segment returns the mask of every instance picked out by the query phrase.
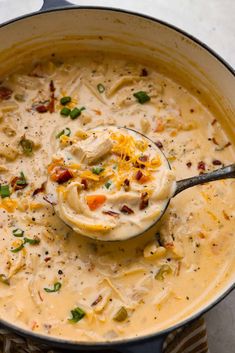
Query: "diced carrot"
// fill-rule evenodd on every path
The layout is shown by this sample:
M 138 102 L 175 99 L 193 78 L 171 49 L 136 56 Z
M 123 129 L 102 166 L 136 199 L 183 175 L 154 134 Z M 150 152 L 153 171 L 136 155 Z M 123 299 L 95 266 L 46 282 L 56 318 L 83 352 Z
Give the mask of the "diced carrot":
M 150 180 L 150 177 L 145 175 L 143 175 L 138 181 L 139 183 L 144 184 Z
M 104 195 L 88 195 L 86 198 L 86 199 L 88 206 L 92 211 L 95 210 L 101 206 L 102 206 L 102 205 L 106 200 L 106 196 Z

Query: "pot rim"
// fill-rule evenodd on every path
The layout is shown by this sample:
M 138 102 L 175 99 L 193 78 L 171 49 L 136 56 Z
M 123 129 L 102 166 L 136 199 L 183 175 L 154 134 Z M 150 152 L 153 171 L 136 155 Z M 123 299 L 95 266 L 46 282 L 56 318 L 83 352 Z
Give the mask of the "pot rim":
M 235 288 L 235 281 L 215 299 L 192 315 L 168 328 L 164 329 L 160 331 L 142 336 L 120 339 L 110 342 L 112 341 L 91 342 L 70 340 L 57 337 L 49 336 L 31 331 L 17 326 L 0 318 L 0 323 L 4 328 L 9 329 L 25 337 L 31 338 L 49 345 L 50 344 L 61 348 L 76 349 L 85 349 L 114 348 L 118 346 L 140 344 L 150 340 L 158 339 L 162 339 L 171 332 L 195 320 L 218 304 L 221 301 Z M 164 21 L 148 15 L 124 9 L 104 6 L 79 6 L 67 3 L 69 4 L 59 6 L 59 7 L 36 11 L 31 13 L 20 16 L 0 24 L 0 29 L 14 23 L 31 17 L 43 15 L 45 13 L 75 10 L 90 10 L 107 11 L 127 14 L 135 17 L 139 17 L 152 22 L 157 23 L 169 29 L 169 28 L 185 37 L 189 39 L 211 55 L 219 62 L 235 77 L 235 71 L 230 64 L 206 44 L 192 35 L 176 26 Z

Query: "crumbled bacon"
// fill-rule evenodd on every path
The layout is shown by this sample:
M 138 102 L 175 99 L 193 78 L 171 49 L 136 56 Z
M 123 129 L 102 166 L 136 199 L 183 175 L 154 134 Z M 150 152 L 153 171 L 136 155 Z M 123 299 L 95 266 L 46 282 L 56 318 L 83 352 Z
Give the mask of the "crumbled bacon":
M 143 174 L 140 170 L 138 170 L 135 177 L 137 179 L 135 180 L 139 180 L 138 181 L 142 178 Z
M 102 212 L 103 214 L 111 216 L 117 218 L 119 217 L 119 213 L 115 212 L 110 210 L 111 211 L 104 211 Z
M 55 110 L 55 98 L 54 91 L 55 93 L 55 88 L 53 80 L 51 80 L 50 83 L 49 87 L 50 89 L 51 94 L 50 99 L 50 101 L 47 107 L 48 111 L 51 113 L 53 113 Z
M 148 156 L 144 155 L 142 157 L 141 155 L 138 159 L 143 162 L 147 162 L 148 158 Z
M 162 147 L 163 149 L 163 145 L 161 141 L 156 141 L 155 144 L 157 147 L 161 149 Z
M 129 191 L 130 187 L 130 183 L 129 179 L 126 178 L 124 181 L 123 185 L 124 189 L 126 192 Z
M 83 184 L 83 189 L 86 190 L 88 190 L 88 181 L 86 179 L 82 179 L 81 182 L 82 186 Z
M 211 123 L 212 127 L 217 121 L 215 118 Z
M 39 105 L 35 107 L 36 111 L 40 113 L 46 113 L 48 111 L 48 107 L 45 105 Z
M 215 138 L 214 137 L 211 139 L 212 141 L 215 145 L 219 145 Z
M 51 259 L 51 257 L 47 257 L 43 260 L 46 262 L 50 261 Z
M 19 183 L 19 185 L 17 182 L 22 180 L 21 178 L 16 176 L 17 177 L 14 177 L 11 181 L 11 185 L 14 190 L 15 191 L 24 189 L 28 184 L 27 182 L 23 183 Z
M 10 99 L 13 92 L 10 88 L 3 86 L 1 86 L 0 89 L 0 101 L 2 100 L 6 100 Z
M 148 76 L 148 72 L 146 68 L 143 68 L 141 71 L 141 72 L 140 76 L 144 77 Z
M 149 193 L 145 192 L 141 194 L 141 198 L 139 208 L 141 210 L 145 209 L 147 206 L 148 208 L 149 200 L 148 194 Z
M 198 170 L 206 171 L 204 170 L 206 169 L 205 162 L 201 161 L 199 162 L 198 163 L 198 168 L 197 166 Z
M 212 164 L 216 166 L 221 165 L 222 165 L 222 162 L 219 160 L 214 160 L 213 159 Z
M 135 212 L 133 210 L 126 205 L 123 205 L 120 210 L 122 213 L 128 214 L 132 214 Z
M 64 167 L 59 166 L 53 169 L 52 179 L 58 183 L 59 184 L 65 183 L 66 182 L 72 178 L 74 178 L 73 177 L 72 173 L 68 169 Z
M 41 187 L 38 188 L 34 190 L 32 196 L 34 196 L 38 194 L 39 193 L 41 193 L 45 191 L 45 187 L 46 183 L 45 181 L 44 183 L 42 183 Z

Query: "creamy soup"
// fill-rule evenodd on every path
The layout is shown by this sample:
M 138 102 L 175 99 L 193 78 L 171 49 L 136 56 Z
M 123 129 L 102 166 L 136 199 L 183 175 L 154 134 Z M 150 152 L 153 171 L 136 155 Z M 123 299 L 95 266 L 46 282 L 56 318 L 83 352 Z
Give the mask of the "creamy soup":
M 190 316 L 220 292 L 234 270 L 235 180 L 219 181 L 187 190 L 173 199 L 160 224 L 148 231 L 144 236 L 123 242 L 105 243 L 82 236 L 84 234 L 98 238 L 108 236 L 124 236 L 133 227 L 142 228 L 144 216 L 148 216 L 151 210 L 159 211 L 159 200 L 152 198 L 151 186 L 155 181 L 155 172 L 168 169 L 158 160 L 150 166 L 149 161 L 156 159 L 148 149 L 123 153 L 126 144 L 118 146 L 115 156 L 104 157 L 105 153 L 116 146 L 121 132 L 115 128 L 125 126 L 145 134 L 164 152 L 172 167 L 171 176 L 175 175 L 177 180 L 217 169 L 234 161 L 235 150 L 220 122 L 194 97 L 181 86 L 161 74 L 151 65 L 147 66 L 134 60 L 100 53 L 82 54 L 67 59 L 53 54 L 51 58 L 20 70 L 1 80 L 0 91 L 0 204 L 1 223 L 0 248 L 0 317 L 18 326 L 47 335 L 82 341 L 107 341 L 138 336 L 164 329 Z M 102 131 L 95 148 L 91 131 Z M 160 173 L 156 179 L 156 194 L 162 187 Z M 106 134 L 107 125 L 113 131 L 114 141 Z M 132 203 L 133 194 L 138 193 L 138 202 Z M 98 231 L 108 224 L 110 228 L 108 232 Z M 169 189 L 164 195 L 163 200 L 170 195 Z M 125 175 L 117 179 L 126 167 Z M 145 185 L 147 196 L 143 190 Z
M 54 201 L 54 205 L 59 217 L 77 233 L 102 240 L 124 240 L 142 233 L 159 219 L 175 189 L 174 174 L 169 167 L 169 163 L 156 145 L 152 141 L 132 130 L 124 128 L 104 127 L 85 131 L 78 130 L 72 137 L 70 128 L 63 129 L 57 136 L 58 142 L 57 149 L 52 161 L 48 168 L 49 174 L 49 179 L 47 183 L 47 194 L 51 195 Z

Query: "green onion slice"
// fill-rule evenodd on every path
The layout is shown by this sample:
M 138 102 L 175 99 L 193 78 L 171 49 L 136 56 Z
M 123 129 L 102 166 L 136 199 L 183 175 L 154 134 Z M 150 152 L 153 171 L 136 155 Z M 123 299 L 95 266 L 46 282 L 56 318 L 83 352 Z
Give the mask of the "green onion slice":
M 10 196 L 10 192 L 9 185 L 7 184 L 3 185 L 0 185 L 0 192 L 1 198 L 9 197 Z
M 62 285 L 60 282 L 56 282 L 55 284 L 54 282 L 54 285 L 52 289 L 50 288 L 44 288 L 45 291 L 49 293 L 56 292 L 58 292 L 60 289 Z
M 25 176 L 23 172 L 21 172 L 20 175 L 20 177 L 16 182 L 17 185 L 27 185 L 27 182 Z
M 71 310 L 71 312 L 72 318 L 71 318 L 67 320 L 71 323 L 76 323 L 82 319 L 86 314 L 84 310 L 79 307 L 74 308 L 76 309 Z
M 171 274 L 172 272 L 172 270 L 170 266 L 168 265 L 162 265 L 158 271 L 155 276 L 155 279 L 162 281 L 163 281 L 165 277 L 167 274 Z
M 69 103 L 70 101 L 71 103 L 71 97 L 69 96 L 65 96 L 61 98 L 60 101 L 61 105 L 65 105 Z
M 85 110 L 85 107 L 77 108 L 76 106 L 70 113 L 70 118 L 73 120 L 77 118 L 77 117 L 81 115 L 82 111 Z
M 140 91 L 133 94 L 133 96 L 137 99 L 140 104 L 144 104 L 145 102 L 150 101 L 150 96 L 144 91 Z
M 71 134 L 71 130 L 70 129 L 66 127 L 66 128 L 59 132 L 56 136 L 56 138 L 58 138 L 63 135 L 68 136 L 72 135 Z
M 13 230 L 12 233 L 15 237 L 23 237 L 24 233 L 24 231 L 22 229 L 18 228 L 17 228 Z
M 23 153 L 27 155 L 31 155 L 33 151 L 34 146 L 34 142 L 30 140 L 25 138 L 26 137 L 23 137 L 20 142 L 20 144 L 23 150 Z
M 122 306 L 117 312 L 114 316 L 113 319 L 115 321 L 121 322 L 125 320 L 127 318 L 128 314 L 126 308 Z
M 109 189 L 112 184 L 112 182 L 110 181 L 106 182 L 105 185 L 106 189 Z
M 62 116 L 66 116 L 66 117 L 70 115 L 71 111 L 72 110 L 66 107 L 63 107 L 60 112 L 60 113 Z
M 21 245 L 20 245 L 16 248 L 12 249 L 11 252 L 16 253 L 20 251 L 24 248 L 24 244 L 26 243 L 22 242 Z
M 25 237 L 24 240 L 24 244 L 29 243 L 31 245 L 36 245 L 40 243 L 40 239 L 38 237 L 32 238 L 34 239 Z
M 97 166 L 92 168 L 92 173 L 98 175 L 103 171 L 104 171 L 104 168 L 100 166 Z
M 105 90 L 105 88 L 103 84 L 99 83 L 97 86 L 97 88 L 99 92 L 99 93 L 103 93 Z

